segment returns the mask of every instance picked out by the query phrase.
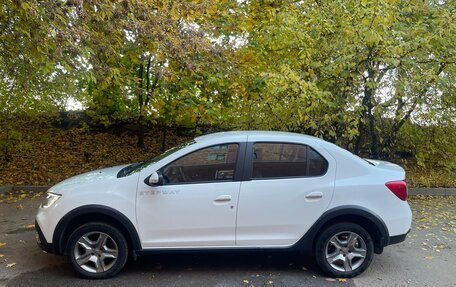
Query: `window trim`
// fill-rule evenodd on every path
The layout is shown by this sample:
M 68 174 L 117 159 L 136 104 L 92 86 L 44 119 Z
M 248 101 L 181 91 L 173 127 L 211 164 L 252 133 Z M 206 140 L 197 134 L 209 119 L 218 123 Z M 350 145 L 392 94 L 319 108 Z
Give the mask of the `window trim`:
M 225 143 L 219 143 L 206 146 L 193 150 L 179 157 L 164 165 L 156 170 L 159 171 L 176 161 L 192 153 L 209 148 L 216 146 L 223 145 L 238 144 L 238 149 L 237 154 L 235 162 L 233 178 L 230 180 L 205 181 L 191 182 L 169 183 L 164 184 L 160 186 L 173 186 L 195 184 L 206 184 L 210 183 L 211 184 L 233 182 L 237 182 L 242 181 L 242 176 L 244 168 L 244 157 L 246 153 L 246 142 L 227 142 Z
M 292 179 L 305 178 L 316 178 L 325 176 L 328 172 L 329 168 L 329 162 L 318 150 L 311 146 L 307 144 L 303 143 L 292 142 L 278 141 L 250 141 L 252 142 L 247 142 L 245 154 L 245 159 L 244 170 L 243 174 L 245 181 L 262 180 Z M 312 149 L 325 160 L 327 164 L 327 168 L 324 174 L 311 176 L 310 175 L 300 176 L 286 176 L 278 177 L 256 178 L 252 178 L 253 172 L 253 157 L 254 145 L 258 143 L 273 144 L 283 144 L 302 145 L 307 147 L 306 152 L 308 159 L 310 159 L 310 148 Z M 310 168 L 310 160 L 307 161 L 306 173 L 309 174 Z

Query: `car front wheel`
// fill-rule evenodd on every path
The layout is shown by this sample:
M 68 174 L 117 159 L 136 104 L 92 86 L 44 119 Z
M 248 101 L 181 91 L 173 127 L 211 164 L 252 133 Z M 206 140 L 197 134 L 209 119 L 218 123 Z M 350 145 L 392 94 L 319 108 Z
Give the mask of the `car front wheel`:
M 358 275 L 365 271 L 372 262 L 374 245 L 371 236 L 365 229 L 358 225 L 353 223 L 346 222 L 344 223 L 338 223 L 331 226 L 324 230 L 320 235 L 317 240 L 315 251 L 315 255 L 317 263 L 322 270 L 328 275 L 332 277 L 341 277 L 350 278 Z
M 89 223 L 80 227 L 73 232 L 69 239 L 67 252 L 69 260 L 74 270 L 80 275 L 85 278 L 95 279 L 108 278 L 114 276 L 122 269 L 126 262 L 128 255 L 128 246 L 125 237 L 113 226 L 103 223 Z

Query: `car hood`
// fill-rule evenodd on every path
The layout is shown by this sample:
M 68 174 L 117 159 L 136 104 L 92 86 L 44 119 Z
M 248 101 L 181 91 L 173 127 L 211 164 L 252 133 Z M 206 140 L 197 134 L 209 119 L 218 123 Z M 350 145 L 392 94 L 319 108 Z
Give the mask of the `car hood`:
M 55 185 L 48 190 L 50 191 L 58 193 L 70 187 L 73 187 L 77 185 L 83 185 L 103 181 L 107 181 L 111 180 L 116 179 L 119 171 L 127 165 L 121 165 L 117 166 L 106 168 L 95 170 L 71 177 Z

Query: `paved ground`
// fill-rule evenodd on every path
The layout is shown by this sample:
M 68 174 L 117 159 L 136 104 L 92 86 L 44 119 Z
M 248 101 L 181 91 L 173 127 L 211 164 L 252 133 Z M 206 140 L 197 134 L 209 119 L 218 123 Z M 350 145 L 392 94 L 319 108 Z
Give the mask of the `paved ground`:
M 214 254 L 177 254 L 159 255 L 144 257 L 135 262 L 127 263 L 126 269 L 114 279 L 95 281 L 77 279 L 63 258 L 42 252 L 36 245 L 32 226 L 35 212 L 40 201 L 40 196 L 17 195 L 0 197 L 0 286 L 85 286 L 89 284 L 93 286 L 250 286 L 439 286 L 456 286 L 455 268 L 456 264 L 456 196 L 436 197 L 414 197 L 410 201 L 414 214 L 414 224 L 413 229 L 406 242 L 386 248 L 384 254 L 375 256 L 370 269 L 356 279 L 343 280 L 328 278 L 321 274 L 310 259 L 303 258 L 298 254 L 264 253 Z

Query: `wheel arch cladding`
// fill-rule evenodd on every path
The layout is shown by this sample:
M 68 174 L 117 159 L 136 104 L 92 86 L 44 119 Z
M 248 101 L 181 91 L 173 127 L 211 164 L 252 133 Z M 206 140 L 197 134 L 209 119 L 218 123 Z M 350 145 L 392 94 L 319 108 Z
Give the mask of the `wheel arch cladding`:
M 323 230 L 333 224 L 341 222 L 349 222 L 357 224 L 364 228 L 372 237 L 374 244 L 374 252 L 378 254 L 382 253 L 384 247 L 388 245 L 389 234 L 386 226 L 382 219 L 380 218 L 372 212 L 360 206 L 340 206 L 326 211 L 314 224 L 296 245 L 301 249 L 305 251 L 311 251 L 314 249 L 316 241 Z
M 53 249 L 54 253 L 59 254 L 65 253 L 65 249 L 67 244 L 68 238 L 75 229 L 84 224 L 90 222 L 101 222 L 109 224 L 119 229 L 120 232 L 125 236 L 130 248 L 133 253 L 142 249 L 139 237 L 136 229 L 130 220 L 124 215 L 118 211 L 110 207 L 99 205 L 87 205 L 75 209 L 66 214 L 59 222 L 54 230 L 53 239 Z

